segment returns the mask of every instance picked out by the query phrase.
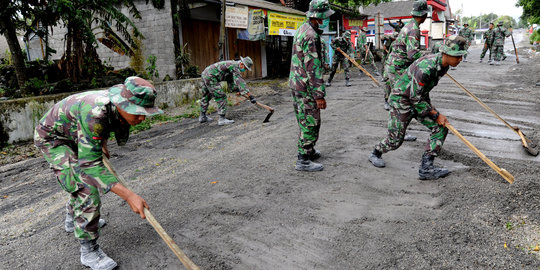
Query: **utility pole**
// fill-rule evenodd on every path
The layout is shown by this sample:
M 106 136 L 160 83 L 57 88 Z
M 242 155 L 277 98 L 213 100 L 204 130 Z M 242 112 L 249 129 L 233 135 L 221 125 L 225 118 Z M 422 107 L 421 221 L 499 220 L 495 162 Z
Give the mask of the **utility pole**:
M 226 0 L 222 0 L 221 20 L 220 27 L 220 33 L 218 45 L 219 53 L 219 61 L 221 61 L 225 60 L 224 55 L 225 34 L 225 14 Z

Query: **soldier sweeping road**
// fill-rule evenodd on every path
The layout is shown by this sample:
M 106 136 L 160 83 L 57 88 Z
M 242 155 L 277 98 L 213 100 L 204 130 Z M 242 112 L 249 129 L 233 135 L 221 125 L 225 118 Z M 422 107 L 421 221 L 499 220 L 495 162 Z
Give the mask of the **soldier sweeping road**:
M 413 63 L 406 71 L 396 84 L 390 97 L 391 109 L 388 124 L 388 136 L 377 144 L 368 159 L 375 167 L 385 167 L 385 163 L 382 158 L 382 154 L 400 147 L 410 121 L 414 118 L 432 131 L 425 149 L 419 171 L 419 180 L 434 180 L 449 174 L 448 170 L 434 166 L 433 161 L 440 151 L 445 140 L 448 130 L 445 126 L 447 118 L 432 106 L 429 93 L 438 83 L 441 77 L 445 75 L 450 66 L 457 66 L 466 52 L 466 40 L 462 37 L 452 35 L 440 49 L 440 53 L 424 56 Z
M 74 231 L 74 235 L 80 242 L 81 263 L 95 270 L 113 269 L 118 264 L 105 254 L 98 244 L 101 201 L 101 195 L 111 191 L 126 201 L 134 212 L 145 218 L 143 208 L 149 208 L 145 200 L 122 185 L 104 166 L 102 159 L 103 154 L 108 157 L 107 142 L 111 132 L 114 132 L 118 145 L 125 144 L 129 136 L 129 126 L 138 124 L 148 116 L 163 113 L 154 104 L 156 93 L 155 88 L 147 81 L 137 77 L 128 77 L 123 84 L 117 85 L 107 90 L 85 92 L 67 97 L 53 106 L 43 117 L 36 128 L 34 138 L 35 144 L 43 153 L 45 158 L 50 164 L 62 189 L 71 195 L 68 203 L 65 223 L 66 231 Z
M 509 37 L 512 33 L 512 29 L 511 27 L 508 31 L 507 29 L 503 27 L 503 22 L 499 21 L 497 25 L 497 26 L 493 32 L 493 47 L 492 47 L 494 55 L 494 62 L 490 63 L 490 65 L 500 65 L 500 61 L 505 59 L 506 58 L 504 54 L 504 43 L 505 37 Z
M 345 73 L 346 85 L 347 87 L 351 86 L 349 79 L 350 79 L 349 74 L 349 60 L 344 57 L 341 53 L 334 53 L 333 57 L 332 62 L 331 72 L 327 82 L 326 81 L 326 86 L 331 86 L 331 82 L 335 74 L 339 64 L 340 62 Z M 336 38 L 332 40 L 331 47 L 335 50 L 339 48 L 353 58 L 353 46 L 351 40 L 351 35 L 350 31 L 345 31 L 341 37 Z
M 467 51 L 470 45 L 473 38 L 473 34 L 471 29 L 468 27 L 469 25 L 468 23 L 464 23 L 464 27 L 461 29 L 460 30 L 458 35 L 462 37 L 467 41 L 466 50 Z M 466 60 L 468 52 L 463 56 L 463 62 L 467 62 L 467 60 Z
M 493 36 L 493 32 L 494 24 L 492 23 L 490 23 L 489 28 L 483 35 L 484 45 L 482 52 L 480 56 L 480 61 L 478 62 L 482 63 L 483 59 L 484 58 L 487 51 L 489 50 L 489 58 L 488 63 L 491 63 L 492 61 L 492 52 Z
M 312 162 L 321 156 L 320 152 L 314 148 L 318 139 L 321 122 L 320 114 L 320 110 L 326 108 L 325 93 L 325 87 L 323 79 L 323 67 L 320 36 L 322 32 L 319 27 L 323 20 L 327 18 L 334 13 L 330 8 L 327 0 L 312 0 L 309 5 L 309 9 L 306 15 L 307 19 L 298 29 L 294 37 L 289 82 L 289 87 L 291 88 L 295 114 L 300 129 L 298 143 L 298 159 L 296 163 L 295 169 L 301 171 L 318 171 L 323 170 L 323 164 Z
M 362 60 L 362 64 L 366 64 L 365 60 L 366 60 L 365 54 L 366 55 L 367 53 L 367 59 L 371 64 L 374 70 L 374 74 L 378 76 L 380 76 L 379 70 L 378 69 L 375 63 L 375 60 L 370 50 L 367 42 L 367 38 L 366 34 L 368 30 L 367 27 L 363 27 L 360 34 L 357 38 L 357 50 Z
M 249 98 L 252 103 L 256 103 L 255 98 L 250 93 L 247 87 L 246 81 L 242 78 L 241 73 L 247 70 L 251 70 L 253 63 L 252 59 L 248 57 L 243 58 L 241 56 L 239 61 L 233 61 L 235 60 L 217 62 L 207 67 L 201 74 L 203 84 L 202 91 L 203 96 L 200 100 L 200 113 L 199 122 L 202 123 L 214 120 L 206 115 L 210 100 L 212 96 L 218 105 L 218 113 L 219 117 L 218 122 L 220 126 L 234 123 L 234 120 L 228 119 L 225 117 L 227 106 L 227 96 L 221 85 L 221 81 L 227 81 L 230 88 L 237 92 L 237 95 L 241 95 Z

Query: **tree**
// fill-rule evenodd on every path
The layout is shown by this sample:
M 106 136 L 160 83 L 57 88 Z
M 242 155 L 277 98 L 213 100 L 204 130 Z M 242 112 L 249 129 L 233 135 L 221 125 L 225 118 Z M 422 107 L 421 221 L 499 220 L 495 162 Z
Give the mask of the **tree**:
M 496 20 L 495 24 L 496 26 L 498 22 L 502 21 L 504 26 L 505 27 L 507 28 L 512 27 L 516 27 L 517 25 L 515 19 L 509 16 L 505 15 L 506 16 L 501 16 Z
M 517 7 L 521 6 L 523 9 L 523 13 L 521 17 L 522 18 L 526 20 L 531 24 L 540 24 L 540 1 L 536 0 L 519 0 L 516 4 Z
M 0 34 L 4 35 L 8 44 L 9 49 L 11 53 L 14 66 L 19 87 L 21 90 L 21 94 L 26 94 L 26 89 L 25 84 L 27 79 L 26 76 L 25 60 L 21 49 L 17 35 L 17 29 L 22 28 L 25 23 L 24 20 L 24 16 L 30 13 L 31 7 L 28 1 L 1 1 L 0 6 Z

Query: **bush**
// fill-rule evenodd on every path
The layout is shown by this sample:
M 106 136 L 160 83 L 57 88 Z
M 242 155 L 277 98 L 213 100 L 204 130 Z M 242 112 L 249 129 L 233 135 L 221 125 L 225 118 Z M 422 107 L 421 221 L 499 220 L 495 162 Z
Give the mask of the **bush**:
M 529 39 L 530 39 L 530 44 L 540 43 L 540 29 L 538 29 L 534 31 L 533 32 Z

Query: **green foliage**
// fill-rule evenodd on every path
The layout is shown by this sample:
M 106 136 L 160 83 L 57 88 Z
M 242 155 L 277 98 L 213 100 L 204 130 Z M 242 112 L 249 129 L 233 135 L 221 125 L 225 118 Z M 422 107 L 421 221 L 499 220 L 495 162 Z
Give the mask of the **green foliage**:
M 182 79 L 199 77 L 199 70 L 198 66 L 191 65 L 191 55 L 188 51 L 187 46 L 187 42 L 180 50 L 180 51 L 177 58 L 176 59 L 177 73 L 176 75 L 177 79 Z
M 521 18 L 522 18 L 527 21 L 531 24 L 540 24 L 540 1 L 536 0 L 519 0 L 516 4 L 516 6 L 520 6 L 523 8 L 523 12 Z
M 497 19 L 495 23 L 495 27 L 496 27 L 498 22 L 502 21 L 505 28 L 508 28 L 517 26 L 515 19 L 509 16 L 505 15 L 506 16 L 501 16 L 498 18 Z
M 153 55 L 149 55 L 146 61 L 148 65 L 145 68 L 147 72 L 146 75 L 147 79 L 153 80 L 154 76 L 156 79 L 159 78 L 159 73 L 157 69 L 156 62 L 157 58 Z
M 479 16 L 463 17 L 462 22 L 465 23 L 465 22 L 469 23 L 469 27 L 473 30 L 478 29 L 489 28 L 489 23 L 494 21 L 496 26 L 496 21 L 498 17 L 499 16 L 493 13 L 483 15 Z
M 512 230 L 513 226 L 512 222 L 508 221 L 505 225 L 505 228 L 508 230 Z
M 530 42 L 530 44 L 540 43 L 540 29 L 534 31 L 533 32 L 529 38 Z
M 331 3 L 345 7 L 352 8 L 360 6 L 368 6 L 369 4 L 373 4 L 377 5 L 383 2 L 391 2 L 391 0 L 330 0 Z

